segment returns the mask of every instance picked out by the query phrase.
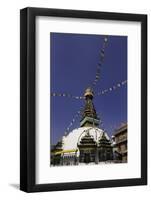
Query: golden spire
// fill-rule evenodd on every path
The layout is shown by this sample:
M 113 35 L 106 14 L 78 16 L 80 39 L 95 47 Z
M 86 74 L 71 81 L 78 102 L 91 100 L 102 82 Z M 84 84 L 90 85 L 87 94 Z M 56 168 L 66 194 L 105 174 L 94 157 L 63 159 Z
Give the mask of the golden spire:
M 93 91 L 89 86 L 85 91 L 84 96 L 85 98 L 90 97 L 88 98 L 93 99 L 94 93 L 93 95 Z
M 93 104 L 93 98 L 94 94 L 92 89 L 89 86 L 85 91 L 84 95 L 85 99 L 85 104 L 82 114 L 82 118 L 80 122 L 80 125 L 81 127 L 86 126 L 91 127 L 98 126 L 99 124 L 99 119 L 96 112 L 95 108 Z

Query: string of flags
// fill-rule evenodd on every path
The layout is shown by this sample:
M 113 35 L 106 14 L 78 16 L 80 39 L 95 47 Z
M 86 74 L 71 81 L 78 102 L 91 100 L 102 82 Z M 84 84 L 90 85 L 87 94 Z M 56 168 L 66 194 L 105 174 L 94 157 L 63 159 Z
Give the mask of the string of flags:
M 117 89 L 126 84 L 127 84 L 127 80 L 123 80 L 125 81 L 120 82 L 115 85 L 114 85 L 111 87 L 107 89 L 101 91 L 96 94 L 98 95 L 103 95 L 107 93 Z
M 103 95 L 107 93 L 115 90 L 126 84 L 127 84 L 127 80 L 123 80 L 125 81 L 120 82 L 115 85 L 114 85 L 111 87 L 107 89 L 103 90 L 102 91 L 97 93 L 98 97 L 99 95 Z M 82 110 L 82 107 L 81 109 L 77 111 L 73 118 L 66 129 L 65 134 L 66 136 L 69 132 L 69 131 L 77 119 L 80 115 Z M 84 97 L 80 96 L 74 96 L 70 94 L 66 93 L 51 93 L 51 96 L 56 97 L 56 96 L 63 97 L 69 97 L 77 99 L 84 99 Z M 103 126 L 103 123 L 101 123 L 101 126 Z
M 82 111 L 82 107 L 81 109 L 77 111 L 73 118 L 66 129 L 65 134 L 66 136 L 69 132 L 69 131 L 77 119 L 80 115 Z
M 74 96 L 68 93 L 51 93 L 51 96 L 55 97 L 59 96 L 57 97 L 67 97 L 77 99 L 84 99 L 84 97 L 82 96 Z
M 123 80 L 125 81 L 120 82 L 115 85 L 114 85 L 111 87 L 107 89 L 105 89 L 97 93 L 98 96 L 103 95 L 107 93 L 115 90 L 125 85 L 126 83 L 127 85 L 127 80 Z M 80 99 L 84 99 L 84 97 L 82 96 L 74 96 L 68 93 L 51 93 L 51 96 L 56 97 L 68 97 L 73 98 L 79 100 Z
M 101 70 L 102 65 L 104 60 L 105 55 L 105 51 L 108 41 L 108 36 L 105 36 L 104 38 L 102 47 L 99 53 L 100 60 L 99 61 L 97 65 L 95 78 L 93 82 L 92 83 L 92 89 L 95 85 L 96 86 L 97 83 L 100 78 Z

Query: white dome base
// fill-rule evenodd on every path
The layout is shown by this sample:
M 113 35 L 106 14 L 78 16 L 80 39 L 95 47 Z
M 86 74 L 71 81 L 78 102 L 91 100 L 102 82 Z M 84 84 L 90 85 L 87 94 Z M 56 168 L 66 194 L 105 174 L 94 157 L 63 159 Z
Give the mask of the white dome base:
M 87 132 L 89 132 L 90 136 L 93 137 L 94 141 L 98 142 L 98 141 L 102 136 L 104 131 L 103 130 L 96 127 L 82 127 L 75 129 L 68 134 L 69 135 L 63 136 L 62 140 L 63 144 L 63 150 L 75 150 L 79 147 L 76 145 L 78 145 L 82 137 L 86 135 Z M 109 135 L 108 137 L 107 133 L 104 133 L 107 139 L 110 140 Z

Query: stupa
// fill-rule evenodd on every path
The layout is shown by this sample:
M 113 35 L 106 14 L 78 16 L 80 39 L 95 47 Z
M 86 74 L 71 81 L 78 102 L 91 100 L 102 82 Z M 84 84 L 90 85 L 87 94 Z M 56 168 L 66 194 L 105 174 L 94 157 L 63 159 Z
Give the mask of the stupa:
M 94 106 L 93 101 L 94 94 L 91 88 L 87 88 L 84 93 L 85 105 L 81 115 L 80 126 L 80 127 L 73 130 L 66 135 L 64 135 L 60 141 L 51 149 L 51 165 L 55 166 L 66 165 L 84 165 L 93 164 L 108 163 L 112 162 L 113 158 L 113 151 L 111 142 L 110 138 L 106 132 L 100 128 L 99 127 L 100 123 L 101 123 L 100 119 L 97 114 Z

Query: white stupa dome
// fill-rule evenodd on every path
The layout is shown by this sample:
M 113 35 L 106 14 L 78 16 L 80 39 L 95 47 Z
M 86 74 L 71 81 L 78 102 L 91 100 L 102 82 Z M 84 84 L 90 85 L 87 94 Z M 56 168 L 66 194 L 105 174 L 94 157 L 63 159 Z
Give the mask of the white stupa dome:
M 62 141 L 63 145 L 62 147 L 64 151 L 71 151 L 69 150 L 73 151 L 77 149 L 78 149 L 78 145 L 82 137 L 84 137 L 89 131 L 89 135 L 93 138 L 95 142 L 99 142 L 98 141 L 102 136 L 104 131 L 103 130 L 96 127 L 82 127 L 75 129 L 68 134 L 69 135 L 63 136 Z M 107 133 L 104 133 L 105 137 L 109 140 L 110 140 L 109 135 L 108 137 Z

